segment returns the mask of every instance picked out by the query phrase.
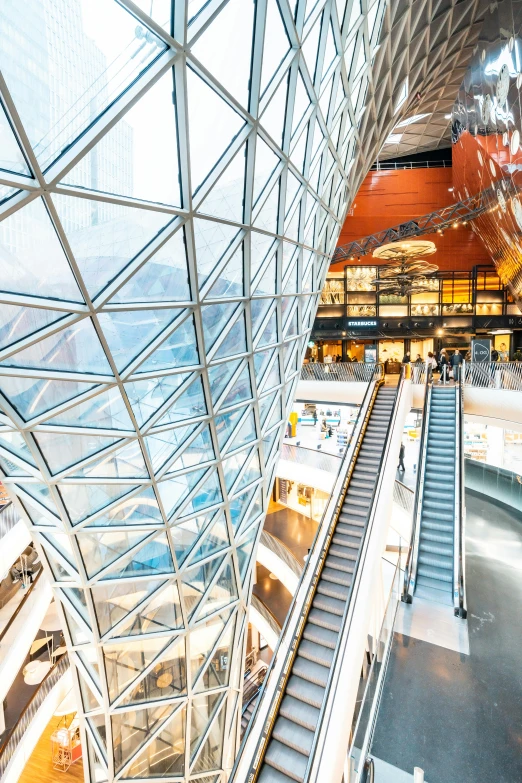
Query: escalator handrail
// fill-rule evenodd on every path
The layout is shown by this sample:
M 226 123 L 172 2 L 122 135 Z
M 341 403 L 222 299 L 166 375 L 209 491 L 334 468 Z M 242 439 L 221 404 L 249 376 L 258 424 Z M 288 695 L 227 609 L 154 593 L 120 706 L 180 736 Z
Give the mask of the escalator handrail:
M 423 409 L 422 426 L 417 473 L 414 507 L 410 544 L 404 574 L 404 584 L 402 600 L 411 604 L 415 588 L 420 540 L 420 526 L 424 488 L 424 481 L 428 435 L 429 420 L 431 405 L 431 398 L 433 383 L 433 376 L 430 367 L 425 379 L 425 393 Z
M 464 533 L 465 511 L 464 450 L 464 388 L 465 364 L 463 360 L 458 386 L 456 390 L 456 424 L 458 428 L 455 441 L 456 450 L 455 461 L 455 484 L 454 551 L 453 583 L 454 613 L 457 617 L 465 618 L 467 613 L 466 608 L 464 581 Z
M 377 470 L 377 480 L 372 492 L 369 505 L 369 518 L 361 542 L 357 558 L 354 565 L 352 587 L 346 604 L 341 623 L 341 631 L 337 643 L 329 673 L 318 721 L 309 755 L 307 767 L 304 776 L 304 780 L 308 781 L 315 758 L 319 736 L 320 736 L 331 689 L 333 676 L 336 671 L 343 636 L 349 634 L 351 619 L 349 620 L 350 611 L 354 605 L 360 585 L 360 563 L 365 560 L 369 538 L 372 530 L 375 510 L 375 501 L 381 490 L 383 478 L 383 468 L 388 458 L 390 447 L 390 435 L 394 430 L 403 389 L 406 372 L 405 366 L 402 365 L 393 408 L 387 427 L 383 445 L 383 449 Z M 344 493 L 341 503 L 341 509 L 344 499 Z
M 258 776 L 277 715 L 291 667 L 299 644 L 320 572 L 310 579 L 310 570 L 312 566 L 312 559 L 309 555 L 297 586 L 269 666 L 247 729 L 244 735 L 231 772 L 229 780 L 232 783 L 252 728 L 256 723 L 257 714 L 262 704 L 265 690 L 268 686 L 288 629 L 300 592 L 302 584 L 309 578 L 310 584 L 301 611 L 301 620 L 298 627 L 299 635 L 297 642 L 289 644 L 286 655 L 289 660 L 285 661 L 283 683 L 279 683 L 271 700 L 276 704 L 269 710 L 272 717 L 269 727 L 265 725 L 257 743 L 248 778 L 249 783 L 254 783 Z M 361 420 L 359 433 L 339 495 L 342 505 L 347 489 L 347 485 L 355 464 L 362 441 L 361 434 L 364 434 L 378 389 L 385 381 L 381 378 L 369 382 L 354 426 L 354 434 Z M 337 520 L 339 501 L 338 501 L 331 516 L 330 527 L 324 541 L 316 568 L 325 559 Z M 313 552 L 318 539 L 322 532 L 323 518 L 319 524 L 309 552 Z M 326 504 L 323 516 L 327 513 L 330 504 Z M 313 586 L 312 598 L 308 597 Z M 346 454 L 350 451 L 348 446 Z

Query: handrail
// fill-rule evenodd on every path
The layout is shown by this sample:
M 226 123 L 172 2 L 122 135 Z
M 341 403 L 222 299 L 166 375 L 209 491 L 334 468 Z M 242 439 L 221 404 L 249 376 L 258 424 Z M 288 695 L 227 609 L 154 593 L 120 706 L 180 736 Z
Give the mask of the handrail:
M 65 654 L 54 664 L 42 681 L 26 706 L 22 712 L 15 725 L 11 730 L 0 747 L 0 779 L 3 776 L 11 760 L 27 729 L 33 720 L 38 710 L 59 680 L 67 671 L 69 667 L 68 655 Z
M 301 370 L 300 380 L 336 381 L 343 382 L 363 382 L 367 383 L 384 378 L 384 365 L 380 363 L 345 362 L 327 363 L 311 362 L 313 363 L 303 364 Z
M 406 161 L 402 162 L 394 161 L 376 161 L 369 170 L 372 171 L 378 171 L 397 170 L 421 168 L 452 168 L 452 160 L 439 160 L 427 161 Z
M 338 455 L 333 454 L 320 450 L 301 445 L 283 443 L 279 458 L 318 469 L 337 475 L 342 461 L 342 457 Z
M 252 675 L 251 675 L 243 681 L 242 714 L 251 702 L 257 695 L 265 678 L 268 669 L 268 665 L 264 664 Z
M 10 530 L 14 528 L 20 519 L 19 514 L 15 513 L 15 508 L 11 500 L 0 509 L 0 539 L 4 537 Z
M 263 530 L 260 537 L 260 543 L 272 552 L 284 562 L 297 577 L 300 577 L 303 569 L 303 567 L 300 562 L 287 546 L 277 538 L 265 530 Z
M 464 443 L 464 400 L 463 379 L 465 375 L 465 360 L 461 369 L 461 374 L 456 392 L 456 400 L 457 404 L 456 419 L 458 430 L 456 438 L 455 473 L 455 507 L 454 530 L 454 614 L 458 617 L 465 618 L 467 614 L 465 598 L 464 581 L 464 555 L 465 540 L 464 536 L 465 518 Z
M 269 625 L 271 630 L 279 637 L 281 630 L 281 626 L 274 615 L 262 600 L 253 593 L 251 599 L 251 604 Z
M 398 504 L 401 508 L 409 513 L 411 512 L 414 504 L 415 491 L 400 481 L 396 479 L 394 483 L 393 501 Z
M 39 580 L 41 575 L 43 572 L 43 568 L 41 567 L 32 583 L 14 612 L 13 613 L 6 625 L 2 630 L 0 634 L 0 645 L 5 637 L 8 631 L 11 627 L 17 617 L 24 606 Z
M 522 362 L 467 362 L 463 371 L 464 385 L 473 387 L 488 388 L 499 390 L 522 391 Z
M 233 781 L 243 752 L 263 700 L 264 693 L 277 662 L 280 652 L 285 650 L 283 643 L 301 592 L 301 586 L 309 580 L 310 584 L 307 590 L 300 613 L 296 631 L 286 648 L 285 661 L 282 668 L 283 675 L 278 681 L 276 690 L 273 697 L 270 713 L 272 720 L 265 725 L 257 743 L 255 752 L 253 755 L 255 767 L 250 769 L 249 782 L 253 783 L 258 774 L 271 731 L 284 691 L 291 666 L 299 643 L 322 567 L 333 533 L 337 519 L 339 504 L 337 501 L 334 508 L 316 565 L 312 566 L 313 559 L 310 555 L 306 562 L 280 634 L 275 650 L 248 728 L 242 740 L 229 780 Z M 360 424 L 359 433 L 348 466 L 346 476 L 351 476 L 362 441 L 361 434 L 365 430 L 378 388 L 384 381 L 375 381 L 374 386 L 368 384 L 354 427 L 354 433 Z M 321 534 L 324 518 L 327 514 L 330 504 L 327 504 L 309 552 L 313 553 Z M 347 490 L 346 477 L 338 494 L 344 498 Z M 349 450 L 344 457 L 348 458 Z M 312 567 L 315 569 L 311 575 Z
M 304 776 L 305 782 L 309 777 L 317 749 L 317 745 L 323 722 L 334 675 L 336 671 L 342 639 L 348 636 L 351 624 L 350 614 L 355 602 L 360 585 L 362 562 L 366 557 L 368 543 L 373 525 L 375 510 L 375 501 L 382 488 L 383 474 L 383 468 L 388 458 L 390 447 L 390 435 L 395 426 L 403 388 L 403 384 L 406 374 L 406 369 L 402 366 L 392 413 L 389 420 L 385 436 L 383 449 L 377 470 L 378 479 L 373 489 L 369 504 L 370 516 L 363 535 L 357 558 L 354 565 L 354 582 L 342 617 L 341 626 L 342 631 L 337 643 L 329 673 L 318 721 L 309 755 L 307 767 Z
M 415 587 L 420 540 L 420 528 L 426 459 L 427 443 L 427 437 L 431 404 L 431 397 L 433 381 L 431 367 L 425 375 L 425 393 L 423 411 L 421 439 L 419 449 L 419 456 L 413 518 L 410 544 L 404 571 L 404 585 L 401 600 L 406 603 L 412 603 Z

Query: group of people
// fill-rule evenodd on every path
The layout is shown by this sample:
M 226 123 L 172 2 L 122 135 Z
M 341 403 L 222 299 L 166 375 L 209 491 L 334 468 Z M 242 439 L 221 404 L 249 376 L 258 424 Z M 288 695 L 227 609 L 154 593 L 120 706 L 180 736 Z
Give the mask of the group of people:
M 460 381 L 460 373 L 464 357 L 457 348 L 449 358 L 444 347 L 440 352 L 437 358 L 433 352 L 428 352 L 428 356 L 426 362 L 422 359 L 421 354 L 417 354 L 416 358 L 412 363 L 410 351 L 406 352 L 401 363 L 405 364 L 413 364 L 419 367 L 426 364 L 431 367 L 432 372 L 439 371 L 440 373 L 439 383 L 442 383 L 452 377 L 455 381 Z

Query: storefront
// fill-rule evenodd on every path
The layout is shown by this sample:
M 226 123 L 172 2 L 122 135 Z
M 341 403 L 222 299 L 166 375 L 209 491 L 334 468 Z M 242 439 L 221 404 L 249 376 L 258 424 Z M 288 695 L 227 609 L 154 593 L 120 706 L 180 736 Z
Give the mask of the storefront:
M 491 425 L 465 420 L 464 437 L 464 451 L 466 458 L 510 471 L 519 475 L 522 474 L 522 432 L 514 431 Z

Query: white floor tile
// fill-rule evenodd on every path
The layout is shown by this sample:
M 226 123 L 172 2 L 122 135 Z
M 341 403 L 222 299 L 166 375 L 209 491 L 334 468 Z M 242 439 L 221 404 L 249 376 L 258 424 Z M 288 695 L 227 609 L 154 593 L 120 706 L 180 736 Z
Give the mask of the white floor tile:
M 384 761 L 373 756 L 375 775 L 375 783 L 411 783 L 414 779 L 413 773 L 409 773 Z M 428 783 L 425 779 L 424 783 Z
M 398 612 L 394 630 L 398 633 L 450 649 L 469 656 L 468 621 L 454 617 L 451 607 L 441 605 L 419 598 L 414 598 L 412 604 L 401 603 Z

